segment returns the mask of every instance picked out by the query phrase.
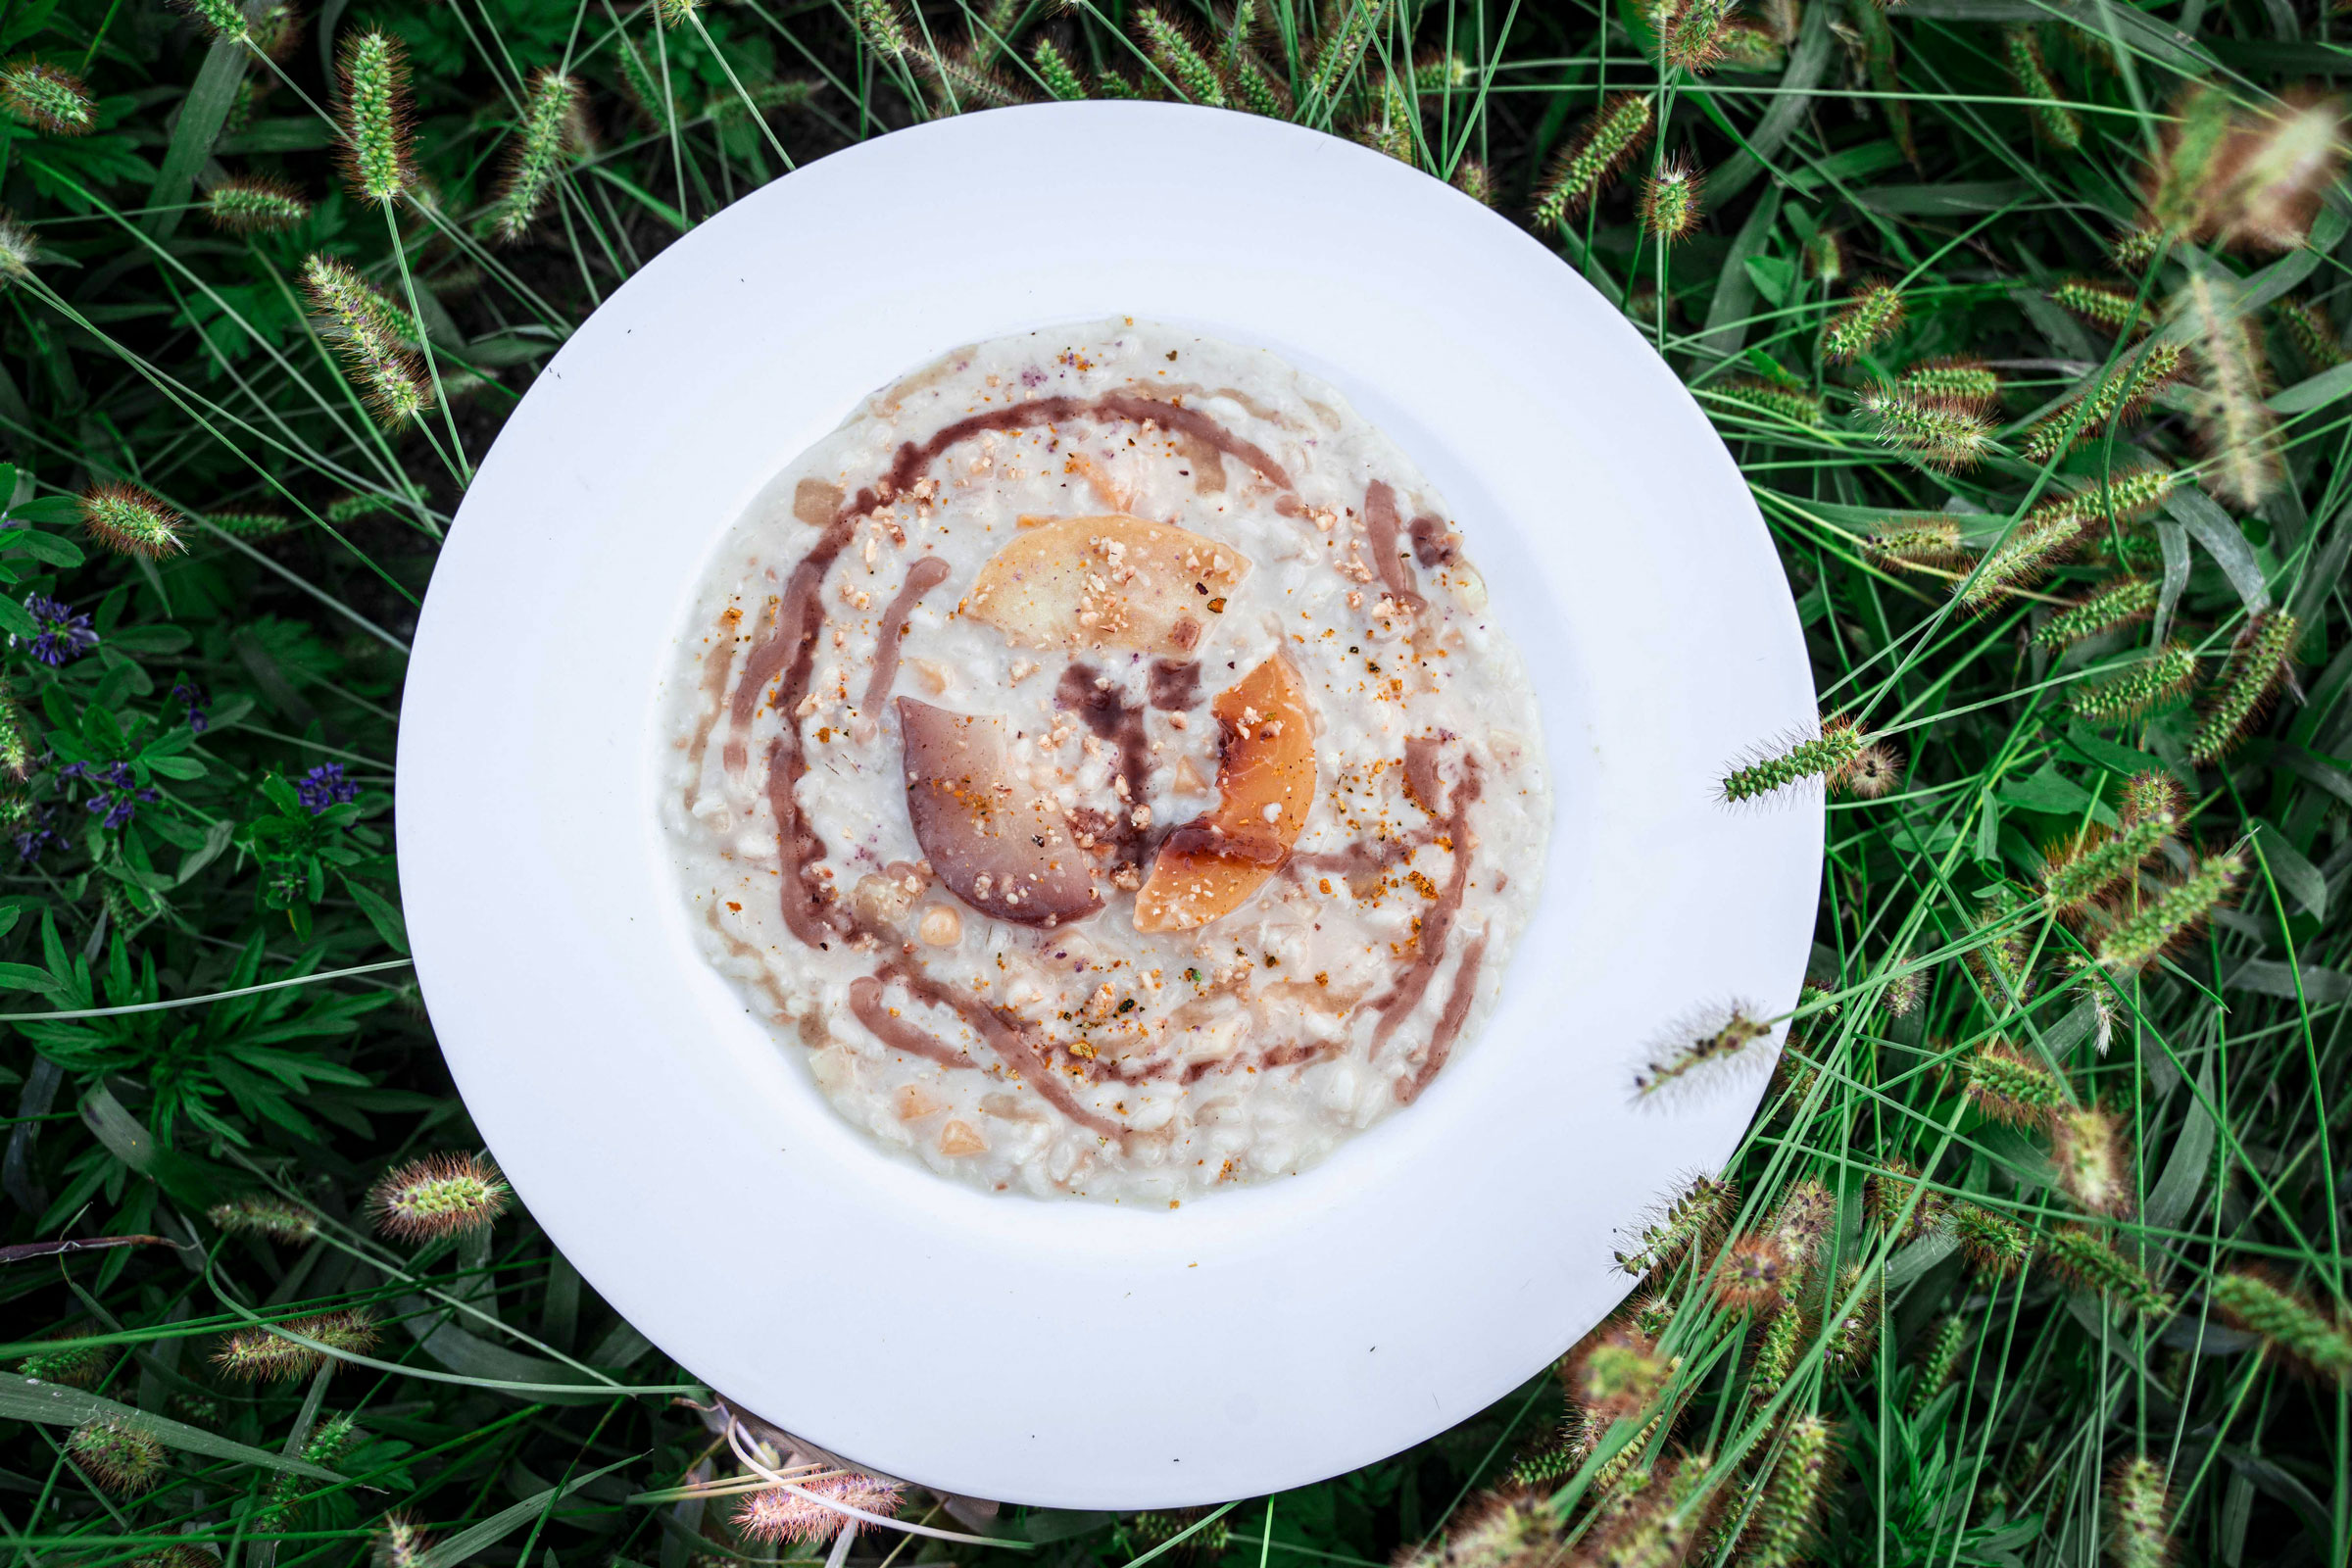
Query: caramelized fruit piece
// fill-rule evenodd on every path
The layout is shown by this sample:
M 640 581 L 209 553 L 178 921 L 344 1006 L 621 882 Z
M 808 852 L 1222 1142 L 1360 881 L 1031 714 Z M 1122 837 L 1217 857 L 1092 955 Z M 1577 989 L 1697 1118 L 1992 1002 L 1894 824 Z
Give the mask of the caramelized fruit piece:
M 993 715 L 964 715 L 902 696 L 896 702 L 902 727 L 908 816 L 919 846 L 939 880 L 971 907 L 1005 921 L 1035 926 L 1064 923 L 1093 913 L 1102 906 L 1093 883 L 1090 858 L 1073 843 L 1054 800 L 1011 777 L 1004 764 L 1004 724 Z
M 1198 928 L 1239 906 L 1287 861 L 1316 793 L 1316 764 L 1312 714 L 1302 681 L 1285 657 L 1277 653 L 1216 698 L 1211 708 L 1220 724 L 1219 803 L 1213 810 L 1174 829 L 1165 840 L 1137 898 L 1136 926 L 1145 932 Z
M 1170 656 L 1192 653 L 1251 564 L 1232 547 L 1178 527 L 1120 514 L 1061 517 L 1022 531 L 999 550 L 978 571 L 963 612 L 997 628 L 1018 647 L 1127 647 Z

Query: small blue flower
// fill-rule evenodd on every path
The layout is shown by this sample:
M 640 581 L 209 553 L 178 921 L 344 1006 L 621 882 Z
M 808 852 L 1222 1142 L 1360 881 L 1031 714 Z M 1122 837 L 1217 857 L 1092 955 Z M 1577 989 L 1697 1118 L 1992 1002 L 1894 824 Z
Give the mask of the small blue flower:
M 153 802 L 160 798 L 156 789 L 136 787 L 136 776 L 130 762 L 119 760 L 100 764 L 72 762 L 58 770 L 59 779 L 77 780 L 97 786 L 83 803 L 85 810 L 101 816 L 101 826 L 120 829 L 133 819 L 139 804 Z
M 172 698 L 182 703 L 186 710 L 186 721 L 193 733 L 202 734 L 209 728 L 209 715 L 203 689 L 189 681 L 174 684 L 170 693 Z
M 332 762 L 314 767 L 295 785 L 299 801 L 316 816 L 334 806 L 355 801 L 360 793 L 359 785 L 345 778 L 343 764 Z
M 54 808 L 45 807 L 40 808 L 37 815 L 22 830 L 12 836 L 22 861 L 28 862 L 36 861 L 47 845 L 57 842 L 57 836 L 48 825 L 55 815 Z
M 71 605 L 40 594 L 32 594 L 24 600 L 24 607 L 39 628 L 29 650 L 36 660 L 54 667 L 80 657 L 100 641 L 88 614 L 76 612 Z M 12 645 L 18 640 L 11 636 Z

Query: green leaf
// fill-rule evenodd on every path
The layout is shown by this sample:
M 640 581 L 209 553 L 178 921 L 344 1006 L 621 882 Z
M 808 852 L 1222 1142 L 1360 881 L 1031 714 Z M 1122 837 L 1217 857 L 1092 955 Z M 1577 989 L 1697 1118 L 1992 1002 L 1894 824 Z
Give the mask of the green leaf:
M 56 992 L 56 980 L 46 969 L 20 963 L 6 962 L 0 964 L 0 990 L 32 990 L 47 994 Z
M 383 941 L 397 952 L 405 955 L 410 952 L 404 917 L 399 906 L 363 883 L 346 878 L 345 886 Z
M 551 1512 L 556 1503 L 594 1481 L 645 1456 L 638 1453 L 532 1495 L 432 1546 L 417 1559 L 416 1568 L 455 1568 L 527 1524 Z
M 183 98 L 168 151 L 142 206 L 150 210 L 143 226 L 157 240 L 170 236 L 176 228 L 193 189 L 195 175 L 212 155 L 215 143 L 230 112 L 249 58 L 246 44 L 226 37 L 212 40 L 195 80 Z
M 2213 1087 L 2212 1055 L 2208 1054 L 2200 1064 L 2197 1082 L 2198 1098 L 2192 1099 L 2180 1131 L 2146 1203 L 2147 1224 L 2160 1229 L 2174 1229 L 2184 1219 L 2207 1171 L 2216 1135 L 2215 1123 L 2207 1108 Z
M 2165 498 L 2165 509 L 2221 566 L 2250 613 L 2258 613 L 2268 609 L 2271 601 L 2263 570 L 2237 522 L 2201 491 L 2194 488 L 2178 488 Z
M 2300 993 L 2313 1006 L 2352 1003 L 2352 974 L 2339 969 L 2306 965 L 2298 968 L 2277 960 L 2249 959 L 2224 977 L 2224 988 L 2292 1000 Z
M 210 1457 L 298 1474 L 328 1482 L 340 1482 L 346 1478 L 315 1464 L 246 1445 L 79 1390 L 12 1374 L 0 1376 L 0 1419 L 31 1421 L 55 1425 L 77 1426 L 92 1419 L 113 1418 L 137 1427 L 167 1446 Z
M 2326 877 L 2285 836 L 2281 830 L 2265 818 L 2255 819 L 2255 836 L 2262 861 L 2279 890 L 2315 917 L 2325 918 L 2327 903 Z
M 183 781 L 206 777 L 210 770 L 206 763 L 195 758 L 166 756 L 144 758 L 145 765 L 163 777 Z
M 1785 305 L 1796 282 L 1797 272 L 1796 264 L 1786 258 L 1767 256 L 1753 256 L 1745 259 L 1744 268 L 1759 293 L 1775 308 Z
M 2164 772 L 2164 765 L 2161 760 L 2149 753 L 2123 746 L 2100 736 L 2080 724 L 2067 731 L 2066 743 L 2090 761 L 2110 771 L 2129 776 L 2143 772 Z
M 2288 415 L 2299 414 L 2322 408 L 2352 393 L 2352 362 L 2329 368 L 2284 389 L 2269 399 L 2269 407 L 2276 412 Z
M 1995 793 L 2003 804 L 2034 811 L 2058 814 L 2080 814 L 2091 802 L 2091 795 L 2081 786 L 2059 774 L 2051 764 L 2046 763 L 2033 775 L 2004 784 Z
M 0 545 L 23 552 L 44 563 L 66 568 L 72 568 L 82 564 L 84 556 L 80 548 L 72 540 L 56 535 L 41 533 L 28 527 L 0 534 Z
M 29 639 L 39 636 L 40 626 L 19 601 L 11 598 L 0 598 L 0 630 L 19 638 Z
M 160 1144 L 151 1131 L 121 1105 L 103 1084 L 94 1085 L 81 1102 L 81 1118 L 104 1147 L 124 1165 L 153 1181 L 177 1201 L 193 1209 L 208 1208 L 240 1184 L 224 1170 Z

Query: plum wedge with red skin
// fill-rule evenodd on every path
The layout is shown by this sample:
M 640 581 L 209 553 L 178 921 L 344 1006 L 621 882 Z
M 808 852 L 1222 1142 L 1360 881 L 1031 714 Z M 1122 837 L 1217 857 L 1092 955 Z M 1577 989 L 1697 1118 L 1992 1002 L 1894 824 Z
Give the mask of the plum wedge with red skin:
M 1073 841 L 1056 801 L 1011 775 L 1005 765 L 1004 720 L 993 715 L 967 715 L 901 696 L 896 703 L 902 730 L 908 818 L 924 857 L 942 883 L 977 911 L 1013 923 L 1047 928 L 1090 916 L 1102 906 L 1094 884 L 1091 858 Z

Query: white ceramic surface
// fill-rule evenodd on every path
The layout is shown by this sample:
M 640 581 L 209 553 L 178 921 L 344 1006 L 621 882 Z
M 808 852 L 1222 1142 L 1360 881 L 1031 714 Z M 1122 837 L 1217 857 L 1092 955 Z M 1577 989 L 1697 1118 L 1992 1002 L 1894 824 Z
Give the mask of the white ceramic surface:
M 1358 146 L 1257 118 L 1164 105 L 1084 103 L 977 113 L 861 143 L 769 185 L 685 235 L 611 298 L 552 361 L 486 458 L 438 562 L 408 680 L 398 761 L 398 836 L 406 908 L 426 1004 L 467 1107 L 526 1204 L 600 1295 L 693 1374 L 780 1425 L 876 1469 L 966 1494 L 1070 1506 L 1173 1505 L 1267 1493 L 1368 1463 L 1462 1420 L 1544 1367 L 1624 1296 L 1609 1256 L 1625 1229 L 1681 1178 L 1723 1160 L 1754 1108 L 1758 1074 L 1658 1108 L 1629 1102 L 1631 1066 L 1661 1030 L 1710 1003 L 1793 1004 L 1810 939 L 1823 835 L 1819 804 L 1734 813 L 1710 797 L 1727 760 L 1811 716 L 1812 681 L 1784 577 L 1736 467 L 1691 401 L 1628 322 L 1533 237 L 1442 184 Z M 707 553 L 760 484 L 880 384 L 963 341 L 1116 313 L 1156 318 L 1271 348 L 1343 388 L 1441 487 L 1538 681 L 1558 808 L 1542 908 L 1513 960 L 1500 1009 L 1419 1101 L 1302 1175 L 1156 1212 L 981 1194 L 898 1161 L 847 1126 L 696 951 L 655 816 L 656 697 Z

